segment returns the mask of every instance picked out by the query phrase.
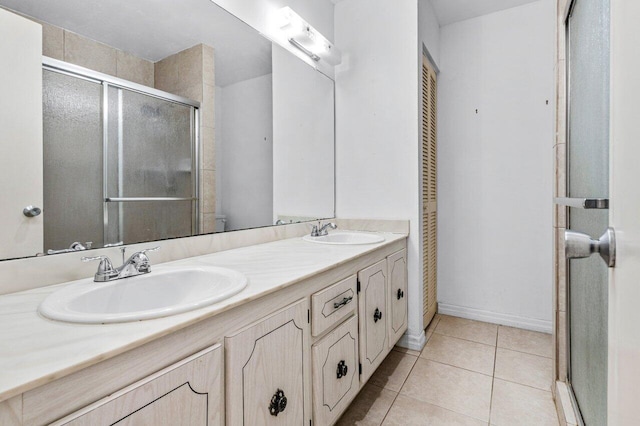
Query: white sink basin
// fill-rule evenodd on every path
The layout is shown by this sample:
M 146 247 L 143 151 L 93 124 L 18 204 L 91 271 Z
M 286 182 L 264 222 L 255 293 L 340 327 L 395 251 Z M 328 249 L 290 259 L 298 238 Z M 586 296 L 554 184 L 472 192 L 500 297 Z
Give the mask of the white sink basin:
M 91 279 L 82 280 L 67 286 L 51 294 L 40 304 L 38 311 L 44 316 L 55 320 L 78 323 L 112 323 L 134 321 L 168 316 L 200 308 L 226 299 L 242 291 L 248 283 L 246 276 L 231 269 L 209 266 L 187 267 L 167 267 L 142 275 L 98 284 Z
M 332 232 L 325 236 L 313 237 L 309 235 L 304 236 L 303 239 L 310 242 L 322 244 L 345 245 L 352 245 L 373 244 L 382 242 L 386 239 L 382 236 L 373 234 L 357 232 L 344 232 Z

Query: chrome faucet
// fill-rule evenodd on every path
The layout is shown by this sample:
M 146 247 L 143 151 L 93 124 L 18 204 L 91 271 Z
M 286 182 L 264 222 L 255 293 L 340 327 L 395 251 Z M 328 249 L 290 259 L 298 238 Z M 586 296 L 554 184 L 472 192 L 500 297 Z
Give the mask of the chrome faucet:
M 94 277 L 94 282 L 105 282 L 134 276 L 151 272 L 150 265 L 150 260 L 145 253 L 159 250 L 160 246 L 154 248 L 142 250 L 133 254 L 119 268 L 114 268 L 112 262 L 107 256 L 84 257 L 80 260 L 84 262 L 99 260 L 100 261 L 97 272 Z
M 326 229 L 330 227 L 330 228 L 335 230 L 337 227 L 336 223 L 328 222 L 323 225 L 319 222 L 318 221 L 318 225 L 314 225 L 311 232 L 311 236 L 314 237 L 324 236 L 328 235 L 328 230 Z

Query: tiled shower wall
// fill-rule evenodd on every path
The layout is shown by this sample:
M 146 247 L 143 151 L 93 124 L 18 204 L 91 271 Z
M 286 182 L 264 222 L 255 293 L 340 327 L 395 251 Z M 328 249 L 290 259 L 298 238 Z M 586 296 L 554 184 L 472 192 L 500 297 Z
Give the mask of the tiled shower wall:
M 554 261 L 555 280 L 554 305 L 555 316 L 554 341 L 555 374 L 557 380 L 566 381 L 567 375 L 567 294 L 566 263 L 564 249 L 564 234 L 567 224 L 567 207 L 556 205 L 554 209 L 554 232 L 555 238 Z M 557 113 L 556 122 L 556 137 L 554 143 L 555 165 L 555 184 L 554 197 L 566 197 L 567 192 L 566 165 L 566 118 L 567 110 L 566 87 L 566 70 L 565 27 L 564 23 L 565 11 L 569 0 L 557 0 L 557 48 L 556 75 L 557 79 L 556 96 L 556 109 Z
M 167 57 L 155 63 L 135 56 L 131 54 L 52 25 L 38 21 L 43 27 L 43 55 L 87 68 L 133 82 L 201 102 L 199 131 L 200 137 L 200 232 L 207 233 L 215 231 L 215 168 L 214 103 L 215 87 L 214 64 L 214 52 L 212 47 L 200 44 Z

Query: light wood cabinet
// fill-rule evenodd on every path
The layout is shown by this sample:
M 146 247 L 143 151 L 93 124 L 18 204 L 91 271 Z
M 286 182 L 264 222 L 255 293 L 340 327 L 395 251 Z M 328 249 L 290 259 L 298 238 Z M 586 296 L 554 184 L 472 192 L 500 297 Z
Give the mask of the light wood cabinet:
M 347 407 L 359 391 L 358 356 L 358 316 L 352 316 L 349 320 L 335 329 L 312 347 L 313 377 L 313 408 L 315 425 L 331 425 Z
M 54 426 L 80 426 L 111 425 L 159 426 L 166 425 L 219 426 L 223 425 L 222 386 L 223 358 L 221 345 L 215 345 L 165 369 L 56 422 Z
M 358 278 L 360 289 L 358 298 L 359 302 L 359 338 L 360 346 L 361 382 L 366 382 L 388 353 L 388 324 L 389 318 L 387 306 L 387 261 L 384 259 L 363 270 L 358 273 Z
M 226 359 L 226 408 L 227 424 L 252 426 L 265 425 L 308 425 L 311 418 L 310 404 L 309 321 L 309 310 L 308 299 L 304 299 L 253 324 L 234 335 L 225 339 Z
M 390 350 L 402 335 L 403 335 L 407 328 L 407 279 L 406 250 L 404 249 L 391 255 L 387 259 L 387 265 L 389 277 L 388 287 L 389 325 L 388 332 L 389 330 L 389 348 Z

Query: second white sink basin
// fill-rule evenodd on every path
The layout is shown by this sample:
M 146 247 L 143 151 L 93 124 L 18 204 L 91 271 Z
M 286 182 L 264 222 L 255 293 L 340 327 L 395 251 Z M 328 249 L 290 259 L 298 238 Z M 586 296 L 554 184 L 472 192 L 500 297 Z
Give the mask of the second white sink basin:
M 226 299 L 240 292 L 247 286 L 248 280 L 243 274 L 229 269 L 210 266 L 196 267 L 168 267 L 137 276 L 98 284 L 91 279 L 82 280 L 67 286 L 49 295 L 40 305 L 38 309 L 43 316 L 60 321 L 79 323 L 112 323 L 134 321 L 168 316 L 200 308 Z
M 306 241 L 323 244 L 344 245 L 352 245 L 373 244 L 382 242 L 386 239 L 382 236 L 368 233 L 356 232 L 341 232 L 333 232 L 324 236 L 314 237 L 307 235 L 302 238 Z

